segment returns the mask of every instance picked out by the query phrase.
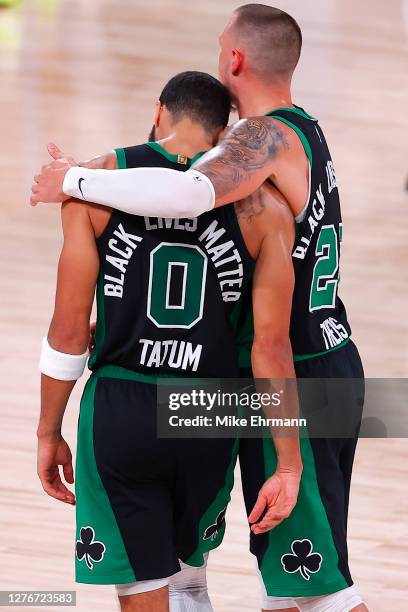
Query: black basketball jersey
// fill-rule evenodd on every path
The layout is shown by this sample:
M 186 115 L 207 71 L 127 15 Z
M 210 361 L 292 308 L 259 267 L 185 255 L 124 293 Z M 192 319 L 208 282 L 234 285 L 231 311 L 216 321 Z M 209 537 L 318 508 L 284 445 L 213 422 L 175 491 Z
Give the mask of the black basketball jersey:
M 339 196 L 333 163 L 325 138 L 317 120 L 298 107 L 274 109 L 269 115 L 286 123 L 296 131 L 302 142 L 309 159 L 310 166 L 309 197 L 303 212 L 296 220 L 296 237 L 292 255 L 295 274 L 295 281 L 290 332 L 293 351 L 297 360 L 338 348 L 348 341 L 351 332 L 347 319 L 345 308 L 338 295 L 340 252 L 342 237 L 342 222 Z
M 195 219 L 168 219 L 153 217 L 138 217 L 114 210 L 106 229 L 96 241 L 101 265 L 97 288 L 97 314 L 96 348 L 90 360 L 91 370 L 107 365 L 114 365 L 142 373 L 213 377 L 233 377 L 237 376 L 238 354 L 235 333 L 243 296 L 251 279 L 254 264 L 243 241 L 233 204 L 211 211 Z M 116 150 L 119 168 L 144 167 L 163 167 L 185 171 L 193 161 L 183 156 L 169 155 L 157 142 Z

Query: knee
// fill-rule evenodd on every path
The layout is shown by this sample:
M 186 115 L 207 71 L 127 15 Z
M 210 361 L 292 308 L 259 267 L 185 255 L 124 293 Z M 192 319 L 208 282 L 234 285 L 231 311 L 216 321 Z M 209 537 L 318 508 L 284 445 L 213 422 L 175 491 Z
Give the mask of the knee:
M 120 601 L 121 612 L 140 612 L 144 610 L 150 610 L 168 612 L 168 584 L 169 578 L 163 579 L 139 581 L 128 584 L 116 585 L 116 591 Z

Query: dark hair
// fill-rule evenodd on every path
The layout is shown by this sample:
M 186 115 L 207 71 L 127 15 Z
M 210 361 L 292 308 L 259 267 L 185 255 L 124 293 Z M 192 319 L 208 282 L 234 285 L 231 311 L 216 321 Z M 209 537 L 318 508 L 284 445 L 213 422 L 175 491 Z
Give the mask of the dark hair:
M 233 26 L 246 41 L 253 55 L 253 67 L 266 76 L 275 74 L 287 76 L 292 74 L 299 60 L 302 46 L 302 32 L 296 20 L 289 14 L 277 8 L 261 4 L 246 4 L 235 10 L 236 19 Z
M 206 131 L 211 133 L 220 128 L 225 128 L 228 122 L 231 105 L 230 95 L 226 87 L 214 77 L 206 73 L 195 71 L 187 71 L 176 75 L 165 86 L 159 98 L 160 102 L 165 105 L 176 121 L 185 116 L 202 125 Z

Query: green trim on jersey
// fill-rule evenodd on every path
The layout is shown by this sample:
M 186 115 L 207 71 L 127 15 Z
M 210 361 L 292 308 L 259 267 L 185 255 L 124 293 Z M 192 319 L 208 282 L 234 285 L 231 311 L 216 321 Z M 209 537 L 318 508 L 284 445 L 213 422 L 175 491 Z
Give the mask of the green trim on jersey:
M 239 320 L 245 309 L 242 296 L 229 315 L 230 324 L 234 334 L 238 350 L 238 367 L 241 369 L 246 369 L 251 367 L 251 355 L 254 333 L 253 313 L 252 308 L 246 309 L 245 319 L 239 326 Z
M 103 274 L 101 273 L 98 278 L 96 291 L 97 313 L 97 318 L 95 334 L 95 347 L 90 357 L 88 364 L 90 370 L 96 362 L 99 356 L 98 348 L 103 346 L 105 338 L 105 313 L 104 290 L 104 285 Z
M 91 527 L 94 532 L 96 541 L 101 541 L 105 547 L 103 558 L 100 562 L 93 564 L 93 569 L 89 569 L 85 561 L 79 560 L 75 554 L 76 576 L 76 581 L 81 583 L 96 584 L 123 584 L 135 582 L 136 578 L 130 563 L 116 519 L 107 494 L 99 474 L 94 453 L 93 429 L 95 393 L 98 380 L 97 376 L 91 376 L 86 385 L 82 396 L 78 429 L 78 441 L 76 463 L 76 481 L 75 485 L 76 499 L 76 521 L 77 525 L 76 540 L 80 540 L 80 531 L 82 527 Z
M 322 356 L 339 350 L 348 344 L 351 339 L 350 336 L 337 346 L 327 350 L 318 353 L 301 355 L 295 354 L 293 355 L 293 359 L 294 363 Z M 239 368 L 244 369 L 251 368 L 251 359 L 252 343 L 246 342 L 241 345 L 239 349 Z M 247 320 L 242 327 L 238 331 L 239 334 L 243 328 L 249 321 L 250 317 L 248 316 Z
M 297 503 L 290 516 L 269 532 L 268 537 L 269 544 L 259 568 L 269 596 L 298 597 L 324 595 L 349 587 L 338 567 L 338 555 L 328 517 L 320 494 L 313 451 L 308 438 L 300 439 L 303 469 Z M 319 572 L 311 574 L 310 583 L 303 579 L 298 572 L 290 573 L 285 572 L 282 565 L 282 556 L 291 552 L 291 545 L 293 540 L 309 539 L 313 547 L 313 552 L 319 553 L 323 558 Z M 265 474 L 265 479 L 275 472 L 277 465 L 277 454 L 271 437 L 265 437 L 263 443 Z
M 347 345 L 351 338 L 349 337 L 337 346 L 327 350 L 318 353 L 301 355 L 294 355 L 294 362 L 297 362 L 317 357 L 326 355 L 327 354 L 338 350 L 342 348 Z
M 239 352 L 239 369 L 247 369 L 252 367 L 251 355 L 254 336 L 254 331 L 253 308 L 249 308 L 240 328 L 236 332 L 237 343 Z
M 125 169 L 127 168 L 126 159 L 124 148 L 118 148 L 114 150 L 116 154 L 117 159 L 118 169 Z
M 310 115 L 302 108 L 297 106 L 292 106 L 294 107 L 279 107 L 270 112 L 284 111 L 288 111 L 293 112 L 301 116 L 314 122 L 318 122 L 318 119 L 317 119 Z
M 282 116 L 273 115 L 273 118 L 279 120 L 287 125 L 296 132 L 298 136 L 301 141 L 306 153 L 310 163 L 311 168 L 313 164 L 313 160 L 312 151 L 310 145 L 306 136 L 300 129 L 300 128 L 285 118 L 281 117 Z M 291 109 L 280 109 L 283 110 L 293 110 Z M 271 116 L 271 113 L 268 113 L 268 116 Z M 271 111 L 274 112 L 276 111 Z
M 147 145 L 162 155 L 170 161 L 174 163 L 179 163 L 179 154 L 170 154 L 160 143 L 156 142 L 148 142 Z M 192 158 L 188 158 L 187 156 L 183 156 L 186 160 L 186 164 L 181 164 L 189 166 L 191 165 L 205 153 L 203 152 L 199 152 Z
M 160 143 L 156 142 L 148 142 L 147 145 L 154 150 L 162 155 L 170 161 L 179 165 L 179 154 L 172 154 L 168 153 Z M 125 150 L 124 148 L 118 148 L 114 150 L 117 157 L 118 169 L 127 169 L 127 166 Z M 189 158 L 184 156 L 186 160 L 186 164 L 180 164 L 190 166 L 193 164 L 201 157 L 206 153 L 204 152 L 198 152 L 193 158 Z
M 205 561 L 202 555 L 219 546 L 223 539 L 225 531 L 225 521 L 222 528 L 217 534 L 214 539 L 204 539 L 204 533 L 209 526 L 217 522 L 217 518 L 227 507 L 231 497 L 231 493 L 234 483 L 234 471 L 238 454 L 239 446 L 239 439 L 236 439 L 231 454 L 231 461 L 228 467 L 226 474 L 224 487 L 220 490 L 212 503 L 201 518 L 199 525 L 198 541 L 199 543 L 196 550 L 187 560 L 182 559 L 186 564 L 195 567 L 201 567 Z

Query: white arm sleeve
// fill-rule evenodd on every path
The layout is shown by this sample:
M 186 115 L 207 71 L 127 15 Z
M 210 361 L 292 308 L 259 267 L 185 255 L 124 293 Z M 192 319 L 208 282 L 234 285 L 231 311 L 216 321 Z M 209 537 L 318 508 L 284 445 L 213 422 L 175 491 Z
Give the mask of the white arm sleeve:
M 73 167 L 66 174 L 63 185 L 63 191 L 67 195 L 84 200 L 108 206 L 134 215 L 173 218 L 193 218 L 214 208 L 215 200 L 215 192 L 211 181 L 203 174 L 193 169 L 184 172 L 163 168 L 137 168 L 116 170 L 90 169 L 79 167 Z

